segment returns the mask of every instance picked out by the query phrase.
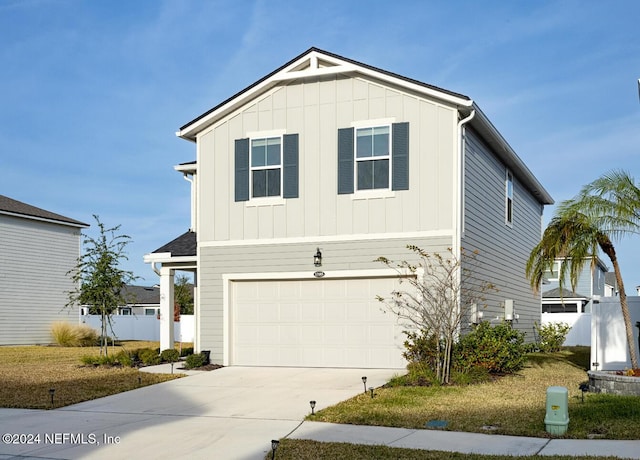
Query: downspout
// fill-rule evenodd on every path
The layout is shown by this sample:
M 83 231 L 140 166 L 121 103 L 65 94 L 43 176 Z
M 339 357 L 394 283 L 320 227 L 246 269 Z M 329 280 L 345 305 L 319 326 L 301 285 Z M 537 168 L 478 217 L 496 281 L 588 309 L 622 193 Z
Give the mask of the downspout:
M 459 278 L 456 281 L 459 286 L 462 278 L 461 241 L 463 233 L 465 204 L 464 195 L 465 159 L 465 148 L 464 125 L 472 120 L 476 114 L 475 109 L 472 109 L 470 114 L 465 118 L 459 121 L 457 125 L 457 138 L 459 142 L 458 147 L 457 181 L 457 207 L 455 231 L 455 235 L 452 249 L 454 257 L 456 257 L 459 264 L 456 276 Z M 458 303 L 458 312 L 461 313 L 462 306 Z M 460 329 L 463 325 L 461 322 L 458 327 L 458 333 L 461 333 Z M 459 295 L 458 302 L 462 301 Z
M 156 263 L 158 262 L 151 262 L 151 267 L 154 272 L 159 276 L 161 275 L 161 274 L 160 270 L 156 267 Z
M 191 197 L 190 195 L 191 214 L 190 231 L 195 233 L 195 185 L 194 178 L 185 172 L 183 174 L 183 178 L 190 183 L 190 187 Z
M 475 109 L 472 109 L 471 113 L 465 118 L 459 121 L 457 125 L 457 137 L 459 141 L 458 150 L 458 159 L 457 184 L 458 188 L 457 193 L 458 197 L 457 204 L 458 208 L 457 217 L 457 222 L 455 226 L 455 230 L 454 253 L 459 260 L 461 255 L 460 250 L 464 224 L 464 214 L 465 202 L 464 198 L 465 172 L 465 152 L 464 129 L 464 125 L 472 120 L 476 114 Z

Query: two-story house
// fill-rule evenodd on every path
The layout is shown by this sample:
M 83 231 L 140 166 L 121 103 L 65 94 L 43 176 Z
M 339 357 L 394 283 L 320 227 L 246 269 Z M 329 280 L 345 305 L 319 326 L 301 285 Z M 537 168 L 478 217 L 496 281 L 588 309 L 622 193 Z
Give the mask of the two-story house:
M 543 278 L 542 295 L 542 313 L 591 313 L 594 299 L 607 295 L 606 282 L 607 267 L 601 259 L 597 258 L 593 266 L 588 260 L 577 278 L 576 286 L 572 288 L 568 273 L 561 289 L 559 282 L 560 271 L 565 259 L 557 259 L 551 269 L 547 270 Z
M 195 144 L 196 161 L 175 166 L 192 184 L 192 229 L 144 258 L 160 276 L 162 349 L 172 344 L 170 317 L 174 270 L 196 270 L 196 350 L 210 349 L 212 361 L 228 365 L 402 368 L 403 328 L 394 315 L 384 312 L 376 296 L 386 296 L 399 286 L 396 273 L 373 260 L 381 255 L 398 261 L 411 257 L 405 246 L 411 243 L 431 252 L 479 250 L 484 278 L 496 284 L 500 290 L 488 296 L 484 320 L 512 319 L 515 326 L 529 332 L 540 317 L 540 297 L 533 297 L 524 273 L 525 260 L 541 235 L 543 206 L 553 202 L 551 197 L 471 98 L 324 51 L 312 48 L 180 128 L 176 135 Z
M 65 307 L 68 302 L 68 292 L 74 290 L 76 286 L 67 273 L 76 266 L 80 254 L 82 229 L 87 228 L 89 224 L 0 195 L 0 345 L 18 345 L 47 344 L 52 341 L 50 330 L 52 323 L 60 321 L 78 322 L 78 309 Z

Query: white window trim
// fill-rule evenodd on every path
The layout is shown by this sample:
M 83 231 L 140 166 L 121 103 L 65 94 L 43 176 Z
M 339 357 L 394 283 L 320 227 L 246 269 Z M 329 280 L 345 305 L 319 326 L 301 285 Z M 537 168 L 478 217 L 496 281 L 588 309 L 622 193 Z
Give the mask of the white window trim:
M 551 278 L 546 278 L 546 281 L 553 282 L 557 282 L 559 281 L 560 271 L 562 269 L 562 265 L 563 261 L 561 260 L 554 260 L 551 272 L 555 273 L 555 277 Z M 545 272 L 546 274 L 546 269 Z
M 514 178 L 512 172 L 508 169 L 506 169 L 505 174 L 505 224 L 510 227 L 514 226 L 513 225 L 514 209 Z M 509 217 L 509 201 L 511 205 L 510 208 L 511 212 Z M 509 191 L 509 184 L 511 184 L 511 187 Z
M 363 121 L 351 123 L 354 128 L 353 150 L 354 160 L 353 176 L 354 192 L 352 199 L 363 199 L 389 197 L 388 195 L 382 196 L 381 193 L 390 192 L 394 196 L 392 189 L 392 130 L 392 122 L 387 119 L 382 119 L 378 120 L 372 120 L 365 122 Z M 388 156 L 369 157 L 360 159 L 357 156 L 357 139 L 358 129 L 378 128 L 380 127 L 388 127 L 389 131 L 389 135 Z M 388 159 L 388 188 L 366 189 L 362 190 L 358 189 L 358 179 L 357 175 L 358 167 L 358 163 L 368 161 L 383 160 Z
M 247 133 L 249 140 L 249 169 L 250 173 L 249 182 L 249 200 L 245 202 L 245 206 L 259 206 L 285 204 L 283 196 L 284 191 L 283 176 L 283 137 L 286 133 L 286 130 L 270 130 L 268 131 L 260 131 Z M 252 164 L 252 148 L 254 140 L 265 139 L 280 138 L 280 161 L 278 166 L 268 166 L 254 167 Z M 266 170 L 268 169 L 280 169 L 280 191 L 278 196 L 253 197 L 253 172 L 257 170 Z

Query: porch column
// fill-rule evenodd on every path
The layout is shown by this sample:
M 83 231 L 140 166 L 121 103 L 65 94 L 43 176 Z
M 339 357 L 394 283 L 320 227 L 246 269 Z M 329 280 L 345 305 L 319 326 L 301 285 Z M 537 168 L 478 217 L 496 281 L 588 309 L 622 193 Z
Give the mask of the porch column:
M 160 350 L 171 349 L 174 347 L 174 278 L 175 270 L 163 266 L 161 269 L 160 280 Z

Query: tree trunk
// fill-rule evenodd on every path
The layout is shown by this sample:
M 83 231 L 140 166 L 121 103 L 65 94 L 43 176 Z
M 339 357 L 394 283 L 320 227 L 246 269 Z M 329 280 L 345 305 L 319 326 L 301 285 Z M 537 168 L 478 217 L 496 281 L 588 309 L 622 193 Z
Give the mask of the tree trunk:
M 632 368 L 636 369 L 640 368 L 638 362 L 634 340 L 633 328 L 631 322 L 624 285 L 617 259 L 615 250 L 611 241 L 607 241 L 603 242 L 600 242 L 600 246 L 610 259 L 613 266 L 617 284 L 619 289 L 620 304 L 625 326 L 626 335 L 628 347 Z

